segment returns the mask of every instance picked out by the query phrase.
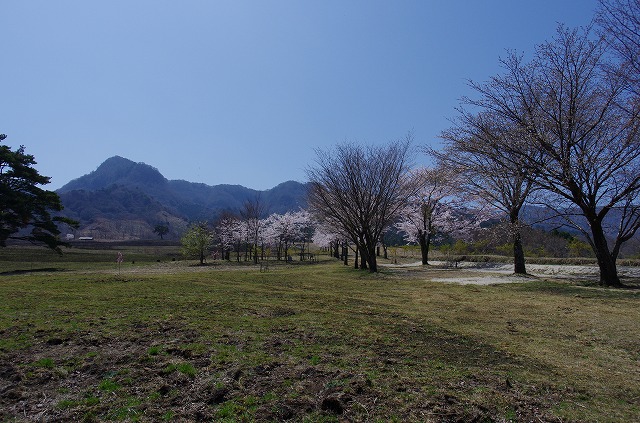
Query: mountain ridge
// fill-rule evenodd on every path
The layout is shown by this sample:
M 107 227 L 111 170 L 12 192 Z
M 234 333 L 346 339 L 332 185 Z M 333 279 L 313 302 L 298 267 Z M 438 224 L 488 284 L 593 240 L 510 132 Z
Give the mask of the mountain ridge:
M 129 239 L 154 238 L 153 229 L 156 224 L 170 224 L 170 237 L 177 238 L 191 221 L 214 221 L 223 212 L 238 213 L 246 202 L 258 199 L 264 207 L 265 215 L 295 210 L 306 206 L 306 184 L 294 181 L 285 181 L 272 188 L 262 191 L 231 184 L 210 185 L 182 180 L 170 180 L 164 177 L 157 168 L 142 162 L 135 162 L 120 156 L 113 156 L 106 160 L 90 173 L 74 179 L 57 190 L 65 209 L 64 215 L 80 221 L 81 226 L 77 234 L 106 239 Z

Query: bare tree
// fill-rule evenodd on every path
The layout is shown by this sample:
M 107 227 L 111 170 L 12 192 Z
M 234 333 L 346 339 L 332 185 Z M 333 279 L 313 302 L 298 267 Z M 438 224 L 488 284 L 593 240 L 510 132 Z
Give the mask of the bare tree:
M 514 274 L 526 274 L 526 265 L 521 232 L 522 224 L 520 216 L 522 208 L 530 195 L 535 189 L 535 175 L 528 170 L 523 161 L 541 155 L 536 146 L 528 141 L 527 134 L 511 123 L 502 119 L 497 113 L 482 112 L 475 114 L 460 108 L 456 126 L 446 131 L 441 135 L 445 142 L 443 151 L 427 150 L 430 154 L 436 158 L 445 166 L 455 170 L 458 175 L 459 189 L 473 197 L 483 199 L 490 207 L 500 210 L 508 219 L 508 229 L 513 243 Z M 510 149 L 500 148 L 505 143 L 511 145 Z M 518 149 L 518 154 L 512 154 L 513 149 Z
M 257 264 L 259 256 L 257 252 L 259 241 L 259 237 L 263 222 L 261 218 L 266 209 L 259 194 L 254 199 L 245 201 L 242 209 L 240 213 L 246 225 L 248 238 L 247 247 L 252 255 L 254 263 Z
M 317 215 L 319 220 L 338 230 L 355 244 L 360 254 L 362 261 L 366 263 L 370 272 L 377 272 L 376 247 L 382 233 L 393 221 L 412 192 L 406 176 L 408 168 L 408 153 L 413 136 L 409 135 L 404 139 L 383 147 L 375 146 L 365 146 L 349 143 L 339 145 L 332 151 L 317 151 L 316 165 L 307 171 L 310 184 L 308 199 L 311 212 Z
M 578 229 L 585 235 L 598 260 L 601 284 L 616 286 L 621 284 L 617 273 L 616 262 L 621 244 L 631 238 L 640 226 L 638 199 L 640 192 L 640 144 L 638 135 L 640 123 L 640 104 L 631 97 L 621 72 L 610 72 L 612 63 L 607 61 L 606 44 L 600 39 L 592 40 L 589 29 L 573 30 L 560 26 L 555 39 L 538 47 L 533 61 L 526 65 L 518 55 L 511 54 L 502 62 L 506 70 L 505 74 L 491 79 L 488 83 L 472 85 L 481 96 L 479 100 L 466 100 L 470 104 L 496 115 L 527 133 L 527 138 L 542 154 L 532 157 L 507 142 L 501 142 L 498 147 L 508 152 L 513 164 L 524 163 L 526 171 L 537 174 L 536 183 L 550 194 L 544 204 L 565 215 L 566 223 Z M 605 228 L 608 217 L 613 210 L 617 211 L 615 232 L 609 245 Z
M 630 87 L 635 91 L 636 95 L 640 94 L 640 89 L 638 86 L 640 83 L 640 0 L 600 0 L 600 4 L 596 16 L 596 22 L 601 28 L 603 33 L 626 66 L 627 75 L 630 76 Z

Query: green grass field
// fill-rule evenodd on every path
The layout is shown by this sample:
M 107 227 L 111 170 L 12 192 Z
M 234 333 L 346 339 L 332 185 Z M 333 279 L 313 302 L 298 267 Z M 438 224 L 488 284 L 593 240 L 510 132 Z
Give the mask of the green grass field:
M 373 276 L 327 259 L 315 264 L 274 265 L 265 273 L 256 266 L 221 264 L 199 267 L 173 258 L 170 250 L 133 248 L 125 253 L 125 263 L 117 269 L 114 251 L 72 251 L 60 258 L 41 249 L 0 249 L 0 421 L 415 421 L 575 421 L 624 422 L 640 420 L 640 295 L 638 289 L 610 290 L 563 281 L 526 279 L 520 284 L 481 286 L 430 282 L 433 277 L 473 276 L 473 272 L 431 267 L 410 272 L 387 270 Z

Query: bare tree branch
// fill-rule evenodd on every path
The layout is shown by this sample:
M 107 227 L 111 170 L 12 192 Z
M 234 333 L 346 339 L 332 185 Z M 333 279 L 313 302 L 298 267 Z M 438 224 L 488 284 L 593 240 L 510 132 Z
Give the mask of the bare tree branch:
M 307 170 L 310 186 L 308 197 L 311 212 L 315 214 L 320 221 L 336 229 L 355 244 L 371 272 L 377 272 L 375 248 L 383 232 L 393 221 L 411 193 L 412 188 L 406 175 L 409 167 L 408 154 L 413 137 L 409 134 L 406 138 L 383 147 L 357 145 L 353 143 L 340 144 L 332 151 L 317 151 L 316 165 Z

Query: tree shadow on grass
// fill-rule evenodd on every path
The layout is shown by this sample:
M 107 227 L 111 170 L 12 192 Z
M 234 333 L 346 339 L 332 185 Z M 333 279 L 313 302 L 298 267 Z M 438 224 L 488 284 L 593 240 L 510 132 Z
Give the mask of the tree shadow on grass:
M 612 287 L 600 286 L 598 279 L 578 279 L 569 281 L 563 280 L 564 281 L 541 279 L 525 284 L 510 287 L 510 289 L 521 291 L 527 291 L 574 297 L 595 298 L 600 298 L 625 297 L 633 293 L 640 293 L 640 278 L 631 278 L 621 277 L 622 287 Z
M 10 276 L 26 274 L 40 272 L 57 272 L 62 271 L 65 269 L 46 267 L 48 268 L 26 269 L 19 269 L 10 271 L 0 272 L 0 276 Z

